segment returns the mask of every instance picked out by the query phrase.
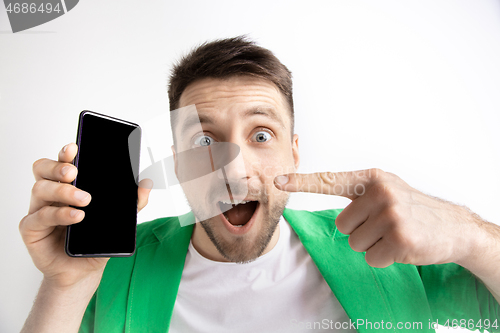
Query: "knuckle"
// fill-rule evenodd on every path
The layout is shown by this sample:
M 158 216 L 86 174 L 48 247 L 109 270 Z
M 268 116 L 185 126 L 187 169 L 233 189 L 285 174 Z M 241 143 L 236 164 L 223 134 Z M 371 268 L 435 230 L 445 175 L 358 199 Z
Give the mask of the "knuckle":
M 41 164 L 46 160 L 47 160 L 46 158 L 42 158 L 37 160 L 33 163 L 32 167 L 33 173 L 36 173 L 38 168 L 39 168 L 40 164 Z
M 411 253 L 407 253 L 402 256 L 401 255 L 401 259 L 397 260 L 403 264 L 411 264 L 415 262 L 416 262 L 415 255 L 414 257 Z
M 391 185 L 391 183 L 385 181 L 377 182 L 371 186 L 370 190 L 372 198 L 377 202 L 381 203 L 394 204 L 397 202 L 397 192 L 394 186 Z
M 353 229 L 352 226 L 348 225 L 349 224 L 345 224 L 341 226 L 342 231 L 341 232 L 346 235 L 350 235 L 353 233 Z
M 367 251 L 365 255 L 365 260 L 369 266 L 373 267 L 377 267 L 377 258 L 372 253 L 374 252 L 370 251 Z
M 417 244 L 415 238 L 411 236 L 403 230 L 400 228 L 394 231 L 391 236 L 392 241 L 399 249 L 403 250 L 410 251 L 416 248 Z
M 314 182 L 311 182 L 309 177 L 309 182 L 305 175 L 295 175 L 293 179 L 294 180 L 295 180 L 296 187 L 299 192 L 306 192 L 312 187 L 310 186 L 314 184 Z M 294 183 L 292 182 L 288 183 L 286 185 Z
M 379 254 L 374 251 L 370 249 L 370 250 L 367 251 L 365 255 L 365 260 L 369 266 L 374 267 L 379 267 L 381 259 Z
M 349 245 L 353 251 L 358 252 L 362 252 L 366 249 L 362 248 L 361 249 L 361 245 L 359 241 L 354 235 L 350 235 L 348 238 L 348 241 Z
M 55 197 L 59 200 L 60 200 L 68 195 L 68 187 L 63 184 L 57 184 L 59 185 L 55 187 L 54 192 Z
M 398 180 L 401 178 L 395 174 L 390 172 L 386 172 L 385 174 L 387 178 L 389 178 L 394 180 Z
M 397 203 L 398 197 L 397 189 L 389 184 L 386 184 L 385 187 L 385 199 L 389 204 L 394 205 Z
M 335 223 L 336 227 L 338 231 L 339 231 L 343 234 L 347 234 L 347 228 L 340 215 L 336 218 Z
M 344 225 L 340 224 L 338 224 L 337 226 L 338 232 L 339 230 L 342 234 L 347 235 L 349 234 L 347 229 Z
M 42 179 L 43 180 L 36 181 L 33 186 L 32 189 L 32 195 L 36 197 L 40 196 L 40 195 L 43 191 L 44 186 L 46 181 Z
M 74 218 L 71 218 L 69 214 L 72 209 L 66 206 L 67 207 L 60 207 L 55 210 L 54 216 L 54 220 L 55 220 L 57 224 L 61 224 L 65 225 L 66 224 Z
M 38 219 L 41 220 L 45 220 L 49 219 L 50 213 L 51 211 L 51 207 L 49 206 L 43 206 L 45 207 L 41 207 L 36 213 Z
M 379 202 L 385 200 L 385 198 L 387 191 L 387 186 L 385 183 L 381 182 L 377 182 L 371 186 L 370 191 L 372 198 Z
M 352 250 L 353 249 L 355 252 L 356 243 L 353 236 L 351 234 L 348 238 L 348 243 Z
M 381 169 L 379 168 L 372 168 L 368 170 L 370 171 L 369 172 L 370 178 L 375 179 L 382 179 L 384 178 L 386 173 Z
M 23 217 L 20 222 L 18 227 L 21 234 L 22 234 L 24 229 L 25 229 L 26 222 L 28 215 L 27 215 Z
M 318 176 L 320 183 L 322 183 L 328 185 L 333 185 L 335 182 L 335 174 L 332 172 L 322 172 L 324 173 L 319 173 Z
M 389 223 L 394 227 L 395 227 L 402 222 L 403 222 L 403 215 L 396 206 L 389 206 L 383 210 L 381 214 L 384 220 L 384 221 Z
M 391 264 L 395 262 L 391 259 L 383 257 L 378 257 L 371 255 L 373 256 L 365 256 L 368 266 L 369 265 L 376 268 L 385 268 L 391 265 Z
M 52 175 L 57 175 L 59 179 L 61 176 L 64 178 L 64 176 L 62 176 L 62 170 L 66 165 L 65 163 L 59 163 L 59 162 L 54 165 L 53 166 L 51 172 Z
M 54 217 L 57 221 L 63 221 L 67 219 L 68 213 L 68 208 L 66 207 L 60 207 L 55 210 Z

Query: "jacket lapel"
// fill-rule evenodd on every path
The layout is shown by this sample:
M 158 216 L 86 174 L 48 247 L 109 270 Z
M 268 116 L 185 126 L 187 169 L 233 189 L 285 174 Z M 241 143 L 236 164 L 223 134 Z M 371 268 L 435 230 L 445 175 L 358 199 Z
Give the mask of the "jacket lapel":
M 425 294 L 418 272 L 414 266 L 410 265 L 394 264 L 386 268 L 379 269 L 369 266 L 364 259 L 364 253 L 353 252 L 348 243 L 348 236 L 340 233 L 335 226 L 335 219 L 342 209 L 319 212 L 297 211 L 286 209 L 283 215 L 290 224 L 296 233 L 352 322 L 355 322 L 358 332 L 372 332 L 383 328 L 374 326 L 383 324 L 385 329 L 392 331 L 409 331 L 403 327 L 397 329 L 397 322 L 414 322 L 418 321 L 423 324 L 418 331 L 427 332 L 435 332 L 429 327 L 429 323 L 432 318 Z
M 137 249 L 136 262 L 129 292 L 125 332 L 135 333 L 140 332 L 168 332 L 171 318 L 181 278 L 189 243 L 193 230 L 193 223 L 181 228 L 178 218 L 171 218 L 153 230 L 159 241 Z M 186 217 L 193 217 L 191 212 L 183 216 L 184 222 Z

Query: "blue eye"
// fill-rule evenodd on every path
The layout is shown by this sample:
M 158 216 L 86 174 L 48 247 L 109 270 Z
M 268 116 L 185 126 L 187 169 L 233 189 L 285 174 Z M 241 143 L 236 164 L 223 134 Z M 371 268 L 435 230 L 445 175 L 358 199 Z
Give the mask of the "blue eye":
M 194 140 L 194 145 L 199 146 L 207 146 L 211 145 L 214 141 L 210 136 L 205 135 L 201 135 Z
M 266 131 L 258 131 L 254 136 L 254 141 L 259 142 L 266 142 L 270 140 L 271 138 L 271 134 Z

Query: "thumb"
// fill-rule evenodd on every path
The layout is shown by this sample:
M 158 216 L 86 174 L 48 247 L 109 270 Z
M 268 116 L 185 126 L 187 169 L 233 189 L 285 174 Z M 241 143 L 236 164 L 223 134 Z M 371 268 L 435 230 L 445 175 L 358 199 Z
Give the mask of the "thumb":
M 148 203 L 149 195 L 153 186 L 153 181 L 150 179 L 144 179 L 139 182 L 138 193 L 138 204 L 137 208 L 138 212 L 142 210 L 147 204 Z

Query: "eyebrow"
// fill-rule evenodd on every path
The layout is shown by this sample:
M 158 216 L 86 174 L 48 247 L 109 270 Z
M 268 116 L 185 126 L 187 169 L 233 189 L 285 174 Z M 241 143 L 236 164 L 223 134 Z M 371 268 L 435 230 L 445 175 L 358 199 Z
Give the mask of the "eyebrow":
M 247 110 L 243 113 L 243 117 L 246 118 L 256 115 L 262 115 L 267 117 L 277 123 L 283 128 L 285 128 L 283 119 L 279 116 L 274 108 L 265 106 L 257 106 Z M 212 118 L 206 115 L 200 114 L 198 113 L 197 115 L 193 115 L 188 117 L 182 124 L 181 133 L 185 132 L 192 127 L 199 124 L 215 124 Z
M 209 117 L 205 115 L 199 114 L 195 115 L 193 115 L 188 117 L 183 123 L 182 125 L 181 132 L 182 133 L 186 132 L 187 130 L 196 125 L 205 123 L 210 124 L 214 124 L 213 120 Z
M 255 115 L 263 115 L 278 123 L 284 130 L 285 127 L 284 122 L 280 115 L 279 115 L 273 107 L 267 107 L 257 106 L 259 107 L 252 108 L 244 112 L 243 116 L 245 117 L 249 117 Z

